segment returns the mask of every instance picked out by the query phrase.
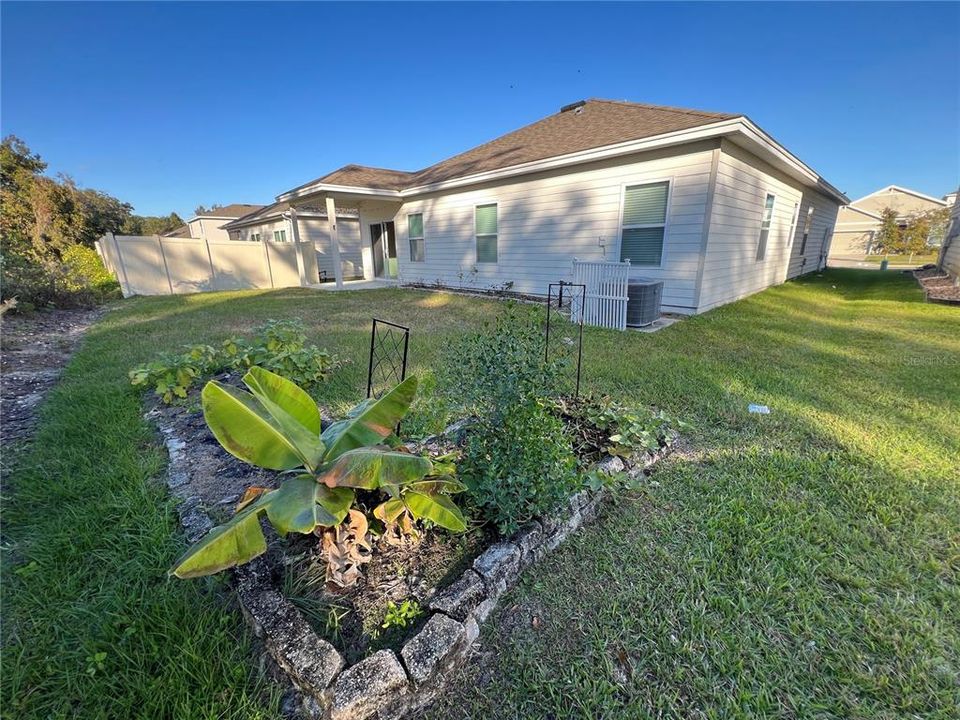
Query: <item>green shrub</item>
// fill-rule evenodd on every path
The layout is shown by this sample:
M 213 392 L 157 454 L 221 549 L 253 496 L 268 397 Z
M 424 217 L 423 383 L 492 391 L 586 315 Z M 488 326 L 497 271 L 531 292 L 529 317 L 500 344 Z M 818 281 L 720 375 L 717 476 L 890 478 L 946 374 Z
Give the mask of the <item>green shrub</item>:
M 64 250 L 61 258 L 41 262 L 34 259 L 8 252 L 0 256 L 0 294 L 3 300 L 16 297 L 18 310 L 53 307 L 67 308 L 74 307 L 87 307 L 120 297 L 119 285 L 103 265 L 95 250 L 82 246 L 71 246 Z
M 535 400 L 528 400 L 499 414 L 484 416 L 471 430 L 460 465 L 460 474 L 474 503 L 485 518 L 493 522 L 503 534 L 509 534 L 525 522 L 553 511 L 580 487 L 575 458 L 563 422 Z
M 192 385 L 205 377 L 227 370 L 246 370 L 252 367 L 260 367 L 282 376 L 308 389 L 313 389 L 325 380 L 341 363 L 327 351 L 306 343 L 306 333 L 301 320 L 295 318 L 287 320 L 269 320 L 255 330 L 256 335 L 253 342 L 241 337 L 228 338 L 218 349 L 208 345 L 185 346 L 182 353 L 163 353 L 150 363 L 136 367 L 128 373 L 133 386 L 153 387 L 155 393 L 165 404 L 184 398 Z
M 61 264 L 64 284 L 69 291 L 91 291 L 99 302 L 117 298 L 121 296 L 119 283 L 105 266 L 97 252 L 93 249 L 79 245 L 74 245 L 65 249 L 61 255 Z
M 470 431 L 461 466 L 461 476 L 479 510 L 504 533 L 510 533 L 526 520 L 552 511 L 578 488 L 576 461 L 563 424 L 544 404 L 555 391 L 561 368 L 558 364 L 544 361 L 543 321 L 535 309 L 510 303 L 498 318 L 479 332 L 467 336 L 455 350 L 445 376 L 447 390 L 455 388 L 462 412 L 476 415 L 477 421 Z

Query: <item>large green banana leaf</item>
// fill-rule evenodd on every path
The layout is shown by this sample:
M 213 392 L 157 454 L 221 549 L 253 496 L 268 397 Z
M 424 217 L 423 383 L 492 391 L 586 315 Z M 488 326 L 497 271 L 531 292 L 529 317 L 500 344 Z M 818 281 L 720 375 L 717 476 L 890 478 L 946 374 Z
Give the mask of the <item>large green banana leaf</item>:
M 258 400 L 269 400 L 296 420 L 316 436 L 320 436 L 321 420 L 319 408 L 307 392 L 291 381 L 281 376 L 257 366 L 252 366 L 243 378 L 243 381 Z
M 267 518 L 282 537 L 291 532 L 306 534 L 310 533 L 318 526 L 335 526 L 343 520 L 353 502 L 354 492 L 348 488 L 330 488 L 316 481 L 313 476 L 303 475 L 286 481 L 275 491 L 266 506 Z
M 403 494 L 402 499 L 407 508 L 413 516 L 419 519 L 427 519 L 438 525 L 454 532 L 461 532 L 466 530 L 466 522 L 460 510 L 449 497 L 440 494 L 434 495 L 429 495 L 414 491 L 408 491 Z
M 377 444 L 392 434 L 397 425 L 407 412 L 417 390 L 417 376 L 411 376 L 395 387 L 378 400 L 365 402 L 355 408 L 345 419 L 333 424 L 323 432 L 321 438 L 326 447 L 325 461 L 331 461 L 348 451 Z
M 238 459 L 260 467 L 277 470 L 288 470 L 304 465 L 310 469 L 318 467 L 323 453 L 323 443 L 304 426 L 274 403 L 267 401 L 271 406 L 270 410 L 252 394 L 210 380 L 204 388 L 201 395 L 205 420 L 213 433 L 223 447 Z
M 317 480 L 329 487 L 350 487 L 370 490 L 380 488 L 395 496 L 401 486 L 421 479 L 431 472 L 432 464 L 428 458 L 412 454 L 389 451 L 375 447 L 350 450 L 344 453 L 335 460 L 322 468 Z
M 248 562 L 266 551 L 266 541 L 259 523 L 259 516 L 267 504 L 272 493 L 268 493 L 236 515 L 228 522 L 212 530 L 202 539 L 190 548 L 176 562 L 171 574 L 183 579 L 209 575 L 234 566 Z

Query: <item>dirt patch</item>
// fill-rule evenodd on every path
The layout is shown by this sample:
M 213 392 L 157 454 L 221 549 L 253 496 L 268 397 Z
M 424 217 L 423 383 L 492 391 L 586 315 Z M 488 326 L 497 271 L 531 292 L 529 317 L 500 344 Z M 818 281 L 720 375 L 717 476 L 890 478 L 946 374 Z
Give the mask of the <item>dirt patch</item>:
M 960 305 L 960 284 L 947 272 L 932 267 L 913 271 L 914 276 L 923 288 L 928 301 Z
M 63 369 L 86 330 L 103 315 L 103 308 L 92 309 L 40 311 L 22 315 L 3 315 L 0 324 L 0 452 L 5 454 L 15 446 L 29 440 L 34 434 L 37 410 L 46 394 L 56 383 Z M 4 470 L 9 463 L 3 462 Z

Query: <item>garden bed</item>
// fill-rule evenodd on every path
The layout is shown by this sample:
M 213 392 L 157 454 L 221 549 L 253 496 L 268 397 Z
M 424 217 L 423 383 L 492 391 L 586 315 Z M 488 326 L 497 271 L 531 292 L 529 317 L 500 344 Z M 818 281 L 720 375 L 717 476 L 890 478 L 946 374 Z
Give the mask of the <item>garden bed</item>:
M 948 273 L 935 267 L 926 267 L 912 272 L 923 289 L 927 300 L 931 302 L 960 305 L 960 283 Z
M 292 536 L 283 542 L 270 530 L 267 553 L 234 571 L 243 612 L 271 658 L 295 689 L 297 703 L 309 716 L 334 718 L 401 717 L 430 702 L 442 688 L 451 670 L 462 662 L 478 639 L 479 627 L 522 572 L 596 515 L 607 490 L 600 486 L 578 492 L 553 515 L 527 524 L 507 539 L 490 524 L 475 526 L 458 535 L 427 530 L 418 538 L 372 537 L 370 557 L 356 586 L 342 589 L 326 582 L 320 539 L 312 535 Z M 171 457 L 167 483 L 181 500 L 180 519 L 190 540 L 197 540 L 216 524 L 228 518 L 248 486 L 275 487 L 279 476 L 235 459 L 223 449 L 206 426 L 193 391 L 181 405 L 154 404 L 146 414 L 158 424 Z M 625 472 L 639 475 L 670 450 L 674 434 L 655 451 L 643 453 L 627 461 L 603 453 L 603 439 L 581 432 L 576 454 L 583 464 L 609 474 Z M 464 441 L 462 424 L 430 440 L 408 446 L 411 450 L 440 456 Z M 557 412 L 569 422 L 570 403 L 562 404 Z M 237 383 L 236 373 L 220 375 L 221 382 Z

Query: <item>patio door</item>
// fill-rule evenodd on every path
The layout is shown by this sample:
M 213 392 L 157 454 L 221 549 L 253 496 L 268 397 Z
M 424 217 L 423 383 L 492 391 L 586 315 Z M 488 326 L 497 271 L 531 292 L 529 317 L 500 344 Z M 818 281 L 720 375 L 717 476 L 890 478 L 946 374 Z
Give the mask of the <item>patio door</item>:
M 387 221 L 370 224 L 370 230 L 375 277 L 381 278 L 396 279 L 398 275 L 397 255 L 395 229 L 394 221 Z

